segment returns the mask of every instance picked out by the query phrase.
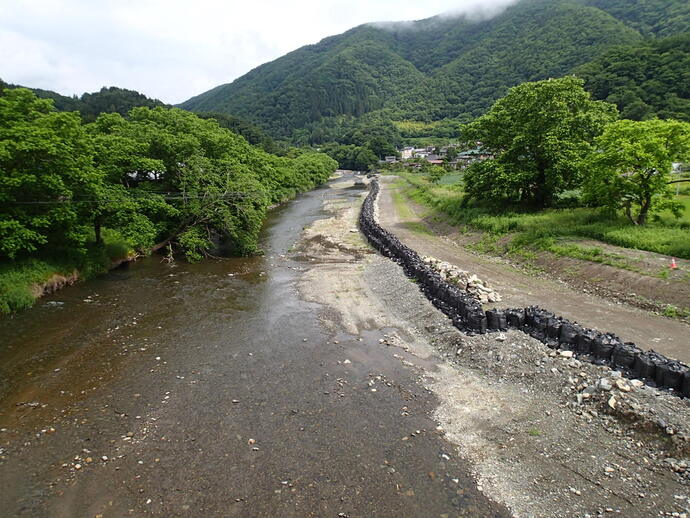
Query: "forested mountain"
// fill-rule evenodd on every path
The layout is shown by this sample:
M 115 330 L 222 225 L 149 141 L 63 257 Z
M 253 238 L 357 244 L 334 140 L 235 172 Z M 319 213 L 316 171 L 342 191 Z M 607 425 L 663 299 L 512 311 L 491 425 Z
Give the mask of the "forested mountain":
M 100 113 L 118 113 L 125 116 L 133 107 L 146 107 L 167 106 L 162 102 L 156 99 L 152 99 L 136 91 L 115 87 L 103 87 L 99 92 L 85 93 L 79 97 L 75 96 L 71 97 L 62 95 L 53 91 L 34 88 L 30 88 L 38 98 L 53 99 L 55 108 L 60 111 L 79 111 L 86 122 L 94 121 Z M 0 88 L 25 88 L 24 86 L 7 84 L 0 80 Z
M 182 103 L 181 107 L 194 111 L 211 111 L 232 114 L 256 123 L 275 137 L 294 138 L 296 129 L 320 127 L 319 120 L 341 116 L 359 116 L 377 110 L 388 120 L 432 121 L 450 118 L 465 122 L 481 114 L 511 86 L 524 82 L 565 75 L 615 46 L 644 44 L 645 38 L 675 35 L 690 28 L 690 4 L 682 0 L 522 0 L 491 19 L 462 16 L 439 16 L 411 23 L 368 24 L 299 49 L 253 70 L 230 84 L 222 85 Z
M 622 118 L 637 120 L 643 120 L 655 117 L 690 121 L 690 32 L 681 35 L 659 40 L 651 40 L 639 45 L 618 47 L 607 52 L 603 55 L 577 69 L 575 73 L 586 81 L 585 86 L 595 97 L 616 104 L 620 110 Z

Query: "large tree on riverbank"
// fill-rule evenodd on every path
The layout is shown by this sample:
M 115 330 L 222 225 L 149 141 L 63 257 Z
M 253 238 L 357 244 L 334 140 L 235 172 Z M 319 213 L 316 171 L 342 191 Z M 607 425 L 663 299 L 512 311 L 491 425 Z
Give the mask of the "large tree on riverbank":
M 479 141 L 484 148 L 494 154 L 495 158 L 470 166 L 465 177 L 466 191 L 470 197 L 478 200 L 522 202 L 536 208 L 550 207 L 562 191 L 577 186 L 581 180 L 578 162 L 591 152 L 594 138 L 602 132 L 605 125 L 617 118 L 617 111 L 615 105 L 593 100 L 583 88 L 583 81 L 574 77 L 561 78 L 522 84 L 511 89 L 508 94 L 493 105 L 489 112 L 463 129 L 463 139 L 467 141 Z
M 690 160 L 690 123 L 657 120 L 641 121 L 621 120 L 607 126 L 603 134 L 596 139 L 596 151 L 589 156 L 586 162 L 588 172 L 584 187 L 586 197 L 594 203 L 616 210 L 622 210 L 634 225 L 645 225 L 650 215 L 668 208 L 679 215 L 682 208 L 674 198 L 671 182 L 672 163 Z
M 216 243 L 223 242 L 225 250 L 240 254 L 257 252 L 259 232 L 269 205 L 281 202 L 326 180 L 338 164 L 324 154 L 296 151 L 289 157 L 279 157 L 252 146 L 242 137 L 222 127 L 213 119 L 205 120 L 183 110 L 161 108 L 133 108 L 126 117 L 116 114 L 102 114 L 95 122 L 85 125 L 76 112 L 56 112 L 51 100 L 39 99 L 27 89 L 5 89 L 0 92 L 0 262 L 50 254 L 70 259 L 75 265 L 91 251 L 98 252 L 104 248 L 104 228 L 124 247 L 147 251 L 169 243 L 177 244 L 191 260 L 199 259 Z

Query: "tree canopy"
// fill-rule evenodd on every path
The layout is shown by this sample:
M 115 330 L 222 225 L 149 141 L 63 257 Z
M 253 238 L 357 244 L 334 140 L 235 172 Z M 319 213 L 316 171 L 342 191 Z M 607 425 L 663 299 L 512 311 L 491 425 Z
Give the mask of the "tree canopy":
M 650 40 L 638 45 L 617 47 L 592 61 L 576 69 L 575 74 L 585 80 L 585 88 L 592 93 L 594 97 L 617 105 L 623 118 L 638 120 L 658 118 L 690 121 L 690 33 L 661 40 Z
M 193 261 L 220 243 L 236 254 L 256 253 L 258 234 L 268 207 L 326 180 L 338 165 L 326 155 L 301 151 L 293 158 L 274 156 L 252 146 L 242 137 L 221 127 L 215 119 L 203 119 L 179 109 L 137 107 L 131 110 L 126 118 L 116 113 L 101 114 L 93 123 L 83 124 L 76 112 L 56 112 L 50 100 L 39 99 L 27 89 L 5 89 L 0 96 L 0 261 L 60 250 L 82 256 L 90 244 L 100 246 L 102 228 L 116 231 L 134 247 L 144 251 L 174 241 Z
M 495 158 L 472 165 L 465 175 L 466 191 L 471 198 L 493 201 L 519 201 L 535 207 L 545 207 L 552 204 L 558 194 L 577 185 L 581 178 L 577 163 L 591 151 L 594 138 L 602 132 L 605 125 L 617 117 L 615 106 L 599 101 L 593 101 L 583 87 L 583 81 L 574 77 L 521 84 L 513 88 L 484 115 L 463 129 L 463 140 L 478 142 L 488 151 L 494 154 Z
M 89 218 L 90 206 L 87 200 L 94 199 L 103 183 L 103 175 L 92 165 L 93 147 L 77 114 L 54 112 L 50 101 L 37 99 L 28 89 L 6 90 L 0 98 L 0 257 L 14 258 L 22 254 L 35 252 L 45 247 L 63 247 L 83 252 L 90 234 L 91 224 Z
M 641 122 L 628 120 L 620 120 L 607 126 L 595 142 L 595 151 L 586 158 L 585 163 L 588 172 L 584 186 L 586 195 L 590 202 L 616 210 L 621 208 L 634 225 L 645 225 L 649 216 L 669 208 L 677 213 L 681 209 L 674 200 L 674 193 L 670 186 L 672 163 L 690 160 L 690 124 L 677 121 L 650 120 Z

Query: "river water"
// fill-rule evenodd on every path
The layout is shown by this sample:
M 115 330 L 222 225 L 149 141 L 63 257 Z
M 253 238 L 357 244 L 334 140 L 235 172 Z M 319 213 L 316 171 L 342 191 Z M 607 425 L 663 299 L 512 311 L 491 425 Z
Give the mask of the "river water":
M 453 457 L 453 447 L 434 431 L 435 423 L 428 417 L 436 401 L 378 342 L 381 332 L 333 336 L 320 325 L 321 306 L 301 300 L 294 284 L 308 264 L 289 254 L 304 227 L 327 215 L 322 206 L 326 197 L 352 195 L 325 185 L 271 212 L 262 236 L 265 256 L 167 265 L 154 256 L 42 299 L 35 308 L 0 320 L 0 508 L 2 516 L 428 516 L 503 516 L 507 514 L 478 492 L 462 461 Z M 395 389 L 369 390 L 373 372 L 396 380 Z M 345 369 L 339 361 L 353 353 L 368 361 Z M 411 431 L 421 431 L 413 442 L 400 440 Z

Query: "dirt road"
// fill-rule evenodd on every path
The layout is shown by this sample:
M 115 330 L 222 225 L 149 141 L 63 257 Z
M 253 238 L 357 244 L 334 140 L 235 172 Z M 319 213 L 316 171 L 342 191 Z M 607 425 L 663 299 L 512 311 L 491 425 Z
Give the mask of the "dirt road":
M 690 362 L 690 325 L 655 315 L 645 311 L 575 290 L 558 281 L 543 274 L 539 275 L 529 274 L 512 266 L 505 261 L 475 254 L 468 251 L 449 236 L 440 236 L 436 234 L 410 230 L 423 224 L 419 206 L 409 203 L 405 216 L 401 216 L 392 198 L 396 177 L 383 177 L 381 182 L 382 190 L 379 203 L 381 224 L 398 235 L 403 242 L 421 254 L 432 256 L 475 274 L 495 288 L 504 299 L 496 307 L 522 307 L 537 305 L 589 327 L 616 333 L 626 341 L 634 342 L 643 349 L 652 349 L 685 362 Z
M 266 228 L 265 257 L 170 267 L 151 258 L 128 271 L 64 291 L 30 312 L 0 323 L 0 449 L 0 507 L 7 516 L 86 517 L 156 516 L 325 517 L 592 517 L 609 513 L 642 518 L 690 511 L 687 465 L 690 409 L 682 399 L 647 388 L 619 390 L 610 370 L 554 356 L 551 350 L 521 333 L 476 337 L 461 335 L 425 298 L 394 263 L 374 253 L 355 227 L 364 192 L 344 177 L 277 210 Z M 611 380 L 612 389 L 593 392 L 579 404 L 576 395 L 602 378 Z

